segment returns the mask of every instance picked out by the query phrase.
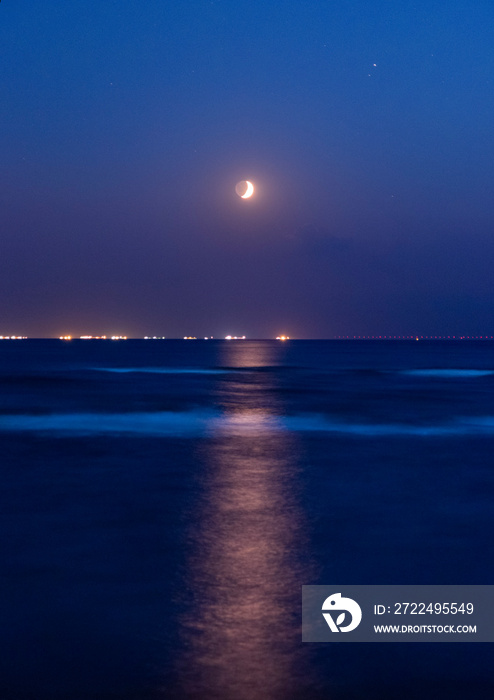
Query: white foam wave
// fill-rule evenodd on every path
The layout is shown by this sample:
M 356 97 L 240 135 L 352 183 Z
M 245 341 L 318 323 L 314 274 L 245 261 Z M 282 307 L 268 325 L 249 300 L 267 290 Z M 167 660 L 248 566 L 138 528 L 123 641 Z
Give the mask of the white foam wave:
M 219 368 L 215 369 L 199 368 L 157 367 L 141 367 L 119 368 L 109 368 L 95 367 L 94 370 L 99 371 L 124 374 L 127 373 L 139 373 L 162 374 L 188 374 L 211 375 L 222 374 L 231 372 L 231 370 Z
M 494 435 L 494 415 L 459 419 L 450 423 L 435 425 L 389 424 L 372 424 L 339 422 L 320 415 L 278 416 L 260 412 L 245 412 L 226 414 L 210 411 L 196 410 L 185 412 L 163 412 L 104 414 L 88 413 L 32 415 L 0 415 L 0 431 L 46 433 L 57 435 L 113 435 L 169 437 L 228 436 L 249 436 L 266 435 L 283 432 L 314 432 L 365 437 L 438 437 L 477 435 Z
M 20 431 L 62 434 L 81 435 L 116 434 L 159 436 L 190 436 L 199 435 L 205 432 L 216 415 L 211 412 L 197 411 L 187 412 L 148 412 L 111 414 L 91 413 L 31 415 L 6 415 L 0 416 L 0 431 Z
M 447 378 L 469 378 L 487 376 L 494 374 L 494 370 L 461 369 L 417 369 L 415 370 L 408 370 L 403 372 L 404 374 L 416 376 Z
M 367 437 L 438 437 L 459 436 L 481 434 L 494 434 L 494 418 L 470 419 L 460 419 L 451 423 L 435 425 L 391 424 L 344 423 L 327 420 L 323 417 L 316 416 L 312 418 L 304 417 L 291 417 L 285 420 L 286 427 L 296 432 L 318 432 Z

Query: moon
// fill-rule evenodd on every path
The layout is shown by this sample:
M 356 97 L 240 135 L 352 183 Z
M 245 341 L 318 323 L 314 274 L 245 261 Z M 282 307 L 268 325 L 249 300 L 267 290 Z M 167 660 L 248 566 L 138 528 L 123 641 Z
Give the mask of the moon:
M 252 183 L 246 179 L 242 181 L 238 182 L 235 188 L 237 195 L 243 199 L 248 199 L 253 195 L 254 191 L 254 187 Z

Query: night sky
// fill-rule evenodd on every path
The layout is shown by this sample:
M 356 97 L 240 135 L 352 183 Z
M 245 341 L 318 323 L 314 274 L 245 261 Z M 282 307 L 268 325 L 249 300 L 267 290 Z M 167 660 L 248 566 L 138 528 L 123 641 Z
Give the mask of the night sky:
M 357 334 L 492 334 L 494 325 L 493 267 L 494 263 L 494 5 L 491 0 L 346 1 L 258 0 L 165 0 L 88 2 L 80 0 L 3 0 L 0 6 L 0 333 L 43 337 L 65 334 L 188 335 L 271 337 L 281 334 L 318 338 Z M 245 202 L 235 194 L 235 183 L 245 178 L 255 183 L 255 196 Z

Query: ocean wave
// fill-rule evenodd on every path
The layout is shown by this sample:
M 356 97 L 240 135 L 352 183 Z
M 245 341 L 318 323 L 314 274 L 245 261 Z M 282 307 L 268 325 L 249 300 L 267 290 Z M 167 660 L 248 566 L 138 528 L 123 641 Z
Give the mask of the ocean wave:
M 46 433 L 57 435 L 112 435 L 171 437 L 230 436 L 250 436 L 265 435 L 282 432 L 339 434 L 366 437 L 442 437 L 486 435 L 494 435 L 494 416 L 481 416 L 473 418 L 459 418 L 448 423 L 431 425 L 420 425 L 393 423 L 376 424 L 340 422 L 321 415 L 304 415 L 284 416 L 258 411 L 249 411 L 224 414 L 212 411 L 196 410 L 184 412 L 84 413 L 32 415 L 0 415 L 0 431 Z
M 321 416 L 307 417 L 302 416 L 298 417 L 294 416 L 284 420 L 286 428 L 295 432 L 317 432 L 368 437 L 439 437 L 494 434 L 494 417 L 483 417 L 476 419 L 464 418 L 443 424 L 425 425 L 393 423 L 385 424 L 357 423 L 346 423 L 328 420 Z
M 191 411 L 187 412 L 151 412 L 117 413 L 86 413 L 31 415 L 0 415 L 0 430 L 5 431 L 46 433 L 80 435 L 116 434 L 160 436 L 194 436 L 204 433 L 216 415 L 211 412 L 201 411 Z
M 494 370 L 466 369 L 416 369 L 414 370 L 407 370 L 402 372 L 403 374 L 426 377 L 451 378 L 470 378 L 488 376 L 494 374 Z
M 162 374 L 188 374 L 211 375 L 223 374 L 232 372 L 234 370 L 219 368 L 199 368 L 157 367 L 153 368 L 149 367 L 111 368 L 95 367 L 93 371 L 99 371 L 124 374 L 127 373 L 139 373 Z

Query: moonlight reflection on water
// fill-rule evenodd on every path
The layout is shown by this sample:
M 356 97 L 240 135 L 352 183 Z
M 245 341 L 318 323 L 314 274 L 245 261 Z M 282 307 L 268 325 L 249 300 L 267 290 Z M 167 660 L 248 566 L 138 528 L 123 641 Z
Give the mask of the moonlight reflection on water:
M 303 524 L 296 497 L 297 485 L 296 445 L 293 438 L 264 430 L 273 418 L 277 407 L 268 373 L 262 373 L 254 383 L 249 383 L 248 374 L 241 373 L 237 379 L 219 382 L 218 397 L 229 418 L 201 453 L 205 471 L 200 528 L 191 532 L 192 554 L 185 589 L 192 592 L 193 602 L 183 623 L 184 645 L 188 652 L 183 659 L 186 697 L 251 699 L 255 697 L 276 700 L 290 697 L 294 685 L 300 688 L 302 680 L 293 677 L 304 665 L 299 662 L 302 651 L 298 614 L 301 586 L 309 574 L 307 567 L 302 568 Z M 265 366 L 272 359 L 261 346 L 255 353 L 250 346 L 245 357 L 240 359 L 244 366 Z

